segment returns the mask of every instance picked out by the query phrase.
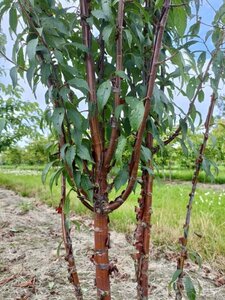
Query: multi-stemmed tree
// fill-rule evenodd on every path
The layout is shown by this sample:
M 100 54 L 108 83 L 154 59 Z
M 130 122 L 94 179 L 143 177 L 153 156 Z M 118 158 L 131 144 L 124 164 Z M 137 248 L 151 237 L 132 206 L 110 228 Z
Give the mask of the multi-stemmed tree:
M 74 286 L 77 299 L 83 298 L 75 263 L 67 219 L 69 214 L 69 194 L 72 190 L 77 194 L 77 198 L 93 213 L 94 223 L 94 262 L 96 269 L 96 286 L 98 299 L 111 300 L 110 287 L 111 266 L 109 262 L 109 227 L 110 213 L 121 206 L 126 201 L 136 186 L 140 185 L 139 207 L 136 208 L 137 222 L 134 245 L 136 249 L 135 261 L 137 285 L 137 299 L 148 299 L 148 270 L 152 204 L 152 193 L 154 174 L 154 155 L 176 138 L 186 152 L 185 141 L 188 129 L 194 130 L 199 113 L 196 109 L 195 102 L 204 100 L 203 88 L 206 83 L 210 85 L 216 97 L 219 81 L 224 75 L 224 55 L 222 48 L 224 39 L 223 20 L 224 5 L 216 14 L 214 22 L 205 36 L 199 36 L 201 21 L 199 14 L 200 1 L 176 0 L 154 1 L 150 0 L 132 1 L 93 0 L 69 1 L 69 5 L 63 7 L 64 1 L 42 0 L 23 0 L 13 1 L 3 0 L 0 5 L 0 16 L 9 11 L 10 32 L 16 37 L 12 58 L 14 64 L 10 73 L 13 80 L 17 78 L 16 74 L 26 74 L 29 85 L 35 90 L 40 81 L 47 89 L 45 96 L 47 105 L 45 117 L 58 139 L 58 157 L 48 164 L 43 174 L 43 180 L 52 165 L 59 167 L 53 174 L 51 182 L 62 177 L 62 194 L 58 211 L 62 214 L 63 233 L 71 282 Z M 189 108 L 186 114 L 178 106 L 176 99 L 178 92 L 187 97 Z M 121 191 L 119 196 L 111 200 L 111 190 Z M 128 149 L 129 159 L 127 163 L 122 159 L 123 152 Z M 66 180 L 72 188 L 66 193 Z M 138 180 L 138 170 L 142 171 L 142 178 Z M 187 24 L 192 17 L 192 25 Z

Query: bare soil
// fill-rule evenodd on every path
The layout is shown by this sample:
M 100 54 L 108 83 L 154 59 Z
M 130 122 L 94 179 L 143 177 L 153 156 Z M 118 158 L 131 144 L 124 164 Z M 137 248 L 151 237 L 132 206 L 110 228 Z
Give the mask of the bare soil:
M 60 216 L 57 212 L 36 200 L 31 198 L 23 198 L 10 191 L 0 188 L 0 300 L 21 300 L 25 299 L 50 300 L 69 300 L 74 299 L 73 289 L 67 279 L 67 267 L 64 258 L 65 254 L 63 246 L 59 247 L 61 242 L 60 221 Z M 112 299 L 119 300 L 136 299 L 136 289 L 134 273 L 134 265 L 131 255 L 134 250 L 129 241 L 130 237 L 111 231 L 111 241 L 110 257 L 120 271 L 111 278 L 112 288 Z M 91 300 L 96 298 L 96 293 L 94 285 L 94 266 L 90 259 L 93 253 L 93 231 L 91 219 L 82 217 L 72 216 L 73 226 L 72 233 L 74 250 L 85 300 Z M 163 252 L 159 249 L 151 249 L 150 274 L 150 299 L 161 300 L 174 299 L 174 293 L 168 294 L 168 285 L 176 268 L 176 255 L 171 251 Z M 195 264 L 188 262 L 186 268 L 193 279 L 197 290 L 199 285 L 203 288 L 197 299 L 212 300 L 225 300 L 225 279 L 224 274 L 212 269 L 209 265 L 205 265 L 200 271 Z

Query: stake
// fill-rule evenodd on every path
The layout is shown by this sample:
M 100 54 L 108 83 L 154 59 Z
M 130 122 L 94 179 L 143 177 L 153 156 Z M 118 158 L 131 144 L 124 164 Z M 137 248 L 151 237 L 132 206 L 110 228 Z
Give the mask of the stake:
M 177 281 L 176 298 L 176 300 L 178 300 L 182 299 L 182 295 L 183 285 L 182 278 L 184 277 L 184 273 L 183 271 L 184 267 L 184 263 L 187 257 L 187 246 L 189 230 L 191 214 L 192 206 L 195 194 L 199 174 L 203 159 L 203 157 L 207 142 L 209 133 L 210 122 L 212 117 L 216 99 L 214 92 L 211 98 L 211 102 L 208 111 L 205 123 L 205 130 L 202 144 L 201 145 L 199 150 L 199 154 L 196 160 L 195 166 L 195 170 L 192 181 L 192 187 L 191 192 L 189 195 L 189 199 L 187 207 L 186 218 L 184 226 L 184 230 L 183 235 L 179 240 L 181 244 L 181 248 L 180 257 L 178 258 L 177 265 L 177 269 L 181 271 L 180 275 Z

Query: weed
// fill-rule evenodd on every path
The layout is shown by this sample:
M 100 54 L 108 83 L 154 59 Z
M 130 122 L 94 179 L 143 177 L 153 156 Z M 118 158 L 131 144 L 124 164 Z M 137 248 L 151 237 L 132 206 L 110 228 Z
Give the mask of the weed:
M 33 204 L 30 202 L 26 201 L 23 201 L 19 202 L 18 206 L 20 210 L 20 214 L 25 214 L 29 212 L 29 211 L 33 209 Z

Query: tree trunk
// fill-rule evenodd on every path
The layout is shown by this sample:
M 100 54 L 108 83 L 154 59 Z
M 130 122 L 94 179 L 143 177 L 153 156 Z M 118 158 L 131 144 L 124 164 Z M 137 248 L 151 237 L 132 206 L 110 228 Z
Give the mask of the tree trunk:
M 67 217 L 65 213 L 63 212 L 63 208 L 65 204 L 66 194 L 66 179 L 64 175 L 63 174 L 61 181 L 61 204 L 60 202 L 61 208 L 61 220 L 62 230 L 63 240 L 66 252 L 65 260 L 68 262 L 68 272 L 69 274 L 68 279 L 72 284 L 74 288 L 75 296 L 77 300 L 83 300 L 82 290 L 81 289 L 78 275 L 76 267 L 75 258 L 74 258 L 72 242 L 70 234 L 70 228 L 68 228 L 67 221 Z
M 153 178 L 153 176 L 146 170 L 144 170 L 142 177 L 143 181 L 142 186 L 142 192 L 141 197 L 139 200 L 139 207 L 137 210 L 137 218 L 138 224 L 135 233 L 136 243 L 135 241 L 135 246 L 137 250 L 136 257 L 136 266 L 137 288 L 137 300 L 147 300 L 149 291 L 148 287 L 148 273 L 149 259 L 150 237 L 152 205 Z M 147 141 L 147 145 L 150 149 L 152 145 L 152 138 L 151 134 L 148 134 Z M 148 167 L 153 171 L 152 161 L 149 161 Z
M 95 247 L 95 251 L 94 260 L 96 268 L 96 279 L 97 295 L 97 299 L 102 300 L 111 300 L 110 290 L 109 269 L 109 256 L 108 258 L 109 241 L 108 223 L 109 223 L 108 215 L 99 213 L 96 212 L 94 216 L 94 233 Z

